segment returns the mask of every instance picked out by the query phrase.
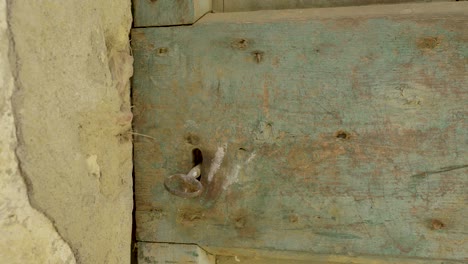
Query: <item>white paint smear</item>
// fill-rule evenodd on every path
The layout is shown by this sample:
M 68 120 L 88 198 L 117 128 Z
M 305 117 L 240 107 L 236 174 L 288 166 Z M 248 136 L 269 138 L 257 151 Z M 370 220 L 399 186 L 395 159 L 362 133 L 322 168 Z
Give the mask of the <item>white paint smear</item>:
M 223 185 L 223 189 L 225 190 L 231 185 L 238 182 L 239 178 L 239 174 L 242 167 L 242 166 L 238 164 L 233 167 L 232 171 L 227 177 Z M 246 165 L 248 164 L 255 158 L 256 154 L 255 152 L 252 152 L 248 159 L 246 160 L 244 164 Z
M 227 146 L 226 144 L 223 146 L 218 148 L 212 161 L 211 164 L 208 175 L 208 182 L 210 182 L 212 181 L 214 176 L 221 166 L 226 150 Z
M 246 160 L 245 164 L 249 164 L 256 156 L 256 152 L 254 152 L 256 151 L 252 152 L 248 159 Z

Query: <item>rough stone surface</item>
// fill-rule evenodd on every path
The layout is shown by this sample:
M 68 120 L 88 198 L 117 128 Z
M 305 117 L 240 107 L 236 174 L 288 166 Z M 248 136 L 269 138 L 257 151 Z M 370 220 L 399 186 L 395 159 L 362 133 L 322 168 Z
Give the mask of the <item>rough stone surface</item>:
M 132 74 L 132 58 L 130 54 L 128 36 L 131 25 L 130 0 L 72 1 L 67 2 L 15 0 L 8 1 L 2 0 L 0 20 L 1 37 L 0 42 L 0 83 L 6 87 L 0 94 L 1 139 L 0 220 L 1 233 L 0 244 L 0 263 L 75 263 L 108 263 L 130 263 L 132 194 L 132 170 L 131 115 L 129 89 L 129 79 Z M 4 36 L 8 30 L 5 18 L 7 14 L 11 42 Z M 19 169 L 15 155 L 15 148 L 19 164 Z M 8 63 L 8 49 L 11 68 Z
M 61 239 L 48 219 L 30 206 L 27 195 L 26 186 L 20 173 L 14 151 L 17 143 L 14 120 L 12 109 L 11 98 L 15 88 L 13 70 L 10 66 L 8 54 L 11 50 L 7 19 L 6 1 L 2 0 L 0 4 L 0 234 L 0 263 L 76 263 L 72 252 L 68 245 Z

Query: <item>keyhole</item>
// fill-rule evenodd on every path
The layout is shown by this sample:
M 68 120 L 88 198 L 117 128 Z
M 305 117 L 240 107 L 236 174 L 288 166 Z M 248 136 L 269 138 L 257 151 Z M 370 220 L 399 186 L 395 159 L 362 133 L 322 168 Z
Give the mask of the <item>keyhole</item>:
M 193 165 L 194 167 L 202 163 L 203 162 L 203 158 L 202 151 L 198 148 L 196 148 L 192 150 L 193 161 Z M 202 176 L 201 174 L 198 178 L 196 179 L 200 181 Z

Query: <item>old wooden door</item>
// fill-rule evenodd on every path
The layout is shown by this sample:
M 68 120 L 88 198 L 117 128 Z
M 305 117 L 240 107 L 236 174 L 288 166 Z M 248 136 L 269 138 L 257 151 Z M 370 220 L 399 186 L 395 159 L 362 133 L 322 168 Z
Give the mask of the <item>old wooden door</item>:
M 147 137 L 135 136 L 135 179 L 137 240 L 141 242 L 141 261 L 157 263 L 149 257 L 153 242 L 197 244 L 212 255 L 263 256 L 309 261 L 348 263 L 456 263 L 468 261 L 468 190 L 468 136 L 466 119 L 468 108 L 468 2 L 248 12 L 244 13 L 209 13 L 192 25 L 136 28 L 132 31 L 135 72 L 133 81 L 134 131 Z M 168 176 L 188 172 L 193 166 L 193 150 L 200 150 L 203 157 L 200 182 L 204 190 L 195 198 L 184 198 L 171 194 L 163 184 Z

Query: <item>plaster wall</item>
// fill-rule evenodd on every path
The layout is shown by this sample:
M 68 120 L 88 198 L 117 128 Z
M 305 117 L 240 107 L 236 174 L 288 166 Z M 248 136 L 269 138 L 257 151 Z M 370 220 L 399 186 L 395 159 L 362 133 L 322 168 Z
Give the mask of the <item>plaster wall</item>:
M 132 219 L 132 171 L 131 112 L 129 90 L 129 79 L 132 74 L 132 59 L 129 46 L 129 32 L 131 25 L 131 4 L 129 0 L 103 0 L 99 1 L 83 0 L 58 1 L 0 0 L 0 170 L 0 263 L 76 263 L 121 263 L 129 263 Z

